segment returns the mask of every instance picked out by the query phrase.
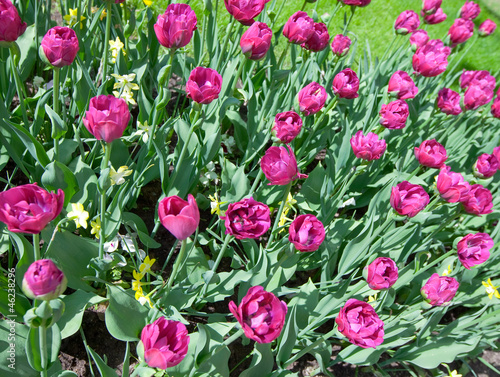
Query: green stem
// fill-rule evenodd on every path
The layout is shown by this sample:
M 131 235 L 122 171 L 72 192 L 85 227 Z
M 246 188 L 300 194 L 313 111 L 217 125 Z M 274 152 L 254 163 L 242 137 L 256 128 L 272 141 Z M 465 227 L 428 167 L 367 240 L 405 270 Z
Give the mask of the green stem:
M 246 62 L 246 59 L 244 55 L 242 55 L 238 69 L 235 76 L 234 75 L 234 79 L 231 90 L 229 94 L 229 97 L 233 96 L 235 90 L 237 85 L 237 83 L 241 75 L 241 74 Z
M 259 172 L 250 190 L 249 195 L 250 196 L 252 196 L 261 180 L 264 175 L 264 174 L 262 170 L 263 169 L 259 169 Z
M 100 215 L 101 227 L 100 231 L 99 254 L 99 259 L 103 260 L 104 254 L 104 245 L 106 236 L 105 231 L 105 224 L 106 202 L 107 201 L 106 192 L 107 191 L 104 187 L 101 193 L 100 208 Z M 111 144 L 105 143 L 105 155 L 101 165 L 101 172 L 107 168 L 109 163 L 111 152 Z
M 112 13 L 112 3 L 111 1 L 107 1 L 107 8 L 106 25 L 104 45 L 103 63 L 102 82 L 103 83 L 105 82 L 107 78 L 108 62 L 109 44 L 111 27 Z
M 59 101 L 60 79 L 60 68 L 54 67 L 53 72 L 53 109 L 56 114 L 59 114 Z M 53 134 L 54 152 L 54 160 L 57 161 L 59 160 L 59 144 L 58 137 L 55 137 L 56 135 L 55 125 L 53 125 L 52 136 Z
M 422 275 L 421 274 L 445 259 L 450 256 L 457 252 L 457 251 L 453 249 L 451 250 L 432 262 L 424 267 L 418 271 L 413 275 L 413 279 L 420 275 Z
M 329 29 L 329 27 L 336 14 L 340 8 L 340 7 L 344 5 L 343 3 L 339 1 L 336 6 L 334 10 L 331 15 L 327 25 L 327 29 Z
M 220 251 L 214 264 L 211 269 L 211 274 L 209 279 L 204 286 L 200 297 L 202 300 L 205 296 L 208 289 L 208 287 L 212 280 L 224 254 L 226 249 L 230 242 L 233 238 L 229 233 L 224 239 L 224 243 Z
M 39 345 L 40 349 L 41 365 L 43 369 L 40 373 L 40 377 L 47 377 L 47 367 L 48 363 L 47 350 L 47 330 L 45 326 L 40 326 L 39 329 Z
M 359 171 L 357 174 L 357 168 L 353 167 L 350 173 L 350 175 L 349 179 L 345 185 L 343 186 L 341 191 L 337 196 L 341 201 L 343 197 L 347 191 L 359 174 Z M 337 205 L 333 207 L 332 208 L 326 217 L 327 221 L 330 222 L 330 219 L 332 215 L 338 211 L 338 207 Z
M 354 16 L 355 10 L 356 10 L 356 6 L 351 6 L 351 13 L 350 17 L 348 21 L 344 27 L 343 32 L 342 34 L 345 35 L 347 31 L 347 29 L 351 22 Z
M 451 73 L 452 75 L 454 71 L 461 62 L 463 59 L 474 45 L 478 39 L 479 38 L 477 34 L 476 35 L 475 39 L 471 42 L 463 54 L 462 53 L 459 59 L 453 66 L 451 69 L 447 70 L 447 75 L 448 77 Z
M 38 233 L 34 234 L 33 235 L 33 243 L 34 255 L 35 261 L 39 260 L 41 259 L 40 246 L 40 234 Z
M 181 248 L 178 255 L 174 265 L 173 270 L 167 282 L 166 290 L 165 291 L 165 295 L 168 295 L 175 279 L 182 261 L 184 258 L 186 251 L 187 239 L 183 239 L 181 244 Z
M 290 42 L 287 42 L 286 46 L 281 55 L 277 65 L 277 69 L 280 69 L 281 67 L 285 57 L 291 44 Z
M 17 58 L 20 53 L 19 48 L 16 43 L 15 47 L 14 44 L 17 42 L 11 42 L 13 43 L 10 48 L 11 54 L 11 67 L 14 78 L 16 89 L 19 99 L 19 104 L 21 109 L 23 120 L 25 127 L 29 127 L 29 123 L 27 115 L 24 97 L 24 88 L 20 78 L 17 66 L 17 61 L 16 63 Z
M 174 251 L 178 244 L 179 240 L 176 240 L 176 241 L 172 247 L 161 269 L 158 274 L 159 275 L 161 276 L 173 254 Z M 159 225 L 160 223 L 161 222 L 156 223 Z M 156 227 L 155 225 L 155 229 L 157 229 Z M 153 238 L 154 238 L 153 234 L 152 237 Z M 157 233 L 155 232 L 154 232 L 155 234 Z
M 283 364 L 283 368 L 285 368 L 300 358 L 307 353 L 308 353 L 317 346 L 328 339 L 329 338 L 335 335 L 337 330 L 336 331 L 335 326 L 330 332 L 320 337 L 313 343 L 306 347 L 301 350 L 286 362 Z
M 276 217 L 269 239 L 266 246 L 267 250 L 271 245 L 274 239 L 274 236 L 277 228 L 279 224 L 280 218 L 287 200 L 288 196 L 290 192 L 293 181 L 291 181 L 286 187 L 284 193 L 283 198 Z
M 225 56 L 226 52 L 225 52 L 227 48 L 230 36 L 231 36 L 236 20 L 233 16 L 232 19 L 230 23 L 224 40 L 222 49 L 219 56 L 216 67 L 216 70 L 218 70 L 220 66 L 220 64 Z

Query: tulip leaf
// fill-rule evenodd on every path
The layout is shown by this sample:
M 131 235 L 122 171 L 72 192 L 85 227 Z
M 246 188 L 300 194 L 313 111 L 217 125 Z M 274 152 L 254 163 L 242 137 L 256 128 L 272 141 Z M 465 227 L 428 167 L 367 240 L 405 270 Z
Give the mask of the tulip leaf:
M 253 356 L 251 364 L 249 368 L 243 371 L 240 375 L 240 377 L 253 377 L 257 375 L 266 375 L 272 371 L 274 363 L 274 360 L 271 348 L 271 343 L 262 343 L 264 344 L 255 343 Z
M 42 176 L 41 181 L 44 187 L 49 191 L 56 192 L 61 188 L 64 192 L 64 206 L 66 206 L 71 200 L 74 194 L 79 191 L 78 181 L 72 171 L 65 165 L 58 161 L 54 161 L 45 166 L 46 169 Z
M 101 375 L 101 377 L 118 377 L 118 376 L 114 369 L 108 366 L 102 359 L 91 347 L 87 346 L 86 348 L 88 352 L 89 352 L 97 367 Z
M 42 356 L 40 346 L 40 331 L 45 330 L 46 332 L 46 346 L 47 358 L 45 367 L 49 368 L 54 362 L 58 361 L 58 357 L 61 344 L 61 336 L 59 328 L 57 324 L 53 324 L 50 328 L 30 328 L 26 340 L 26 353 L 30 366 L 34 369 L 41 372 L 44 369 L 42 363 Z
M 297 326 L 297 305 L 293 305 L 291 310 L 287 314 L 285 321 L 285 323 L 280 336 L 277 348 L 276 362 L 281 365 L 289 359 L 295 345 L 297 338 L 298 329 Z
M 60 139 L 66 133 L 68 129 L 67 126 L 58 114 L 47 104 L 45 104 L 45 110 L 51 121 L 52 127 L 52 135 L 51 135 L 53 139 Z

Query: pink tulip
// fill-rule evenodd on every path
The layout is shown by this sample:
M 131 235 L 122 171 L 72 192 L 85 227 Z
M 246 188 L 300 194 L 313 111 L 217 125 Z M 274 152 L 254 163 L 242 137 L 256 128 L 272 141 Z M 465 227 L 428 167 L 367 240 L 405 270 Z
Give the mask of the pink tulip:
M 16 7 L 8 0 L 0 0 L 0 46 L 5 45 L 10 42 L 16 41 L 20 35 L 24 33 L 27 27 L 27 24 L 21 20 Z
M 496 81 L 494 77 L 487 70 L 477 71 L 468 71 L 464 70 L 460 78 L 459 82 L 462 89 L 466 89 L 467 88 L 474 83 L 482 87 L 487 88 L 493 92 L 496 85 Z
M 434 77 L 444 72 L 449 64 L 447 59 L 451 51 L 449 47 L 444 46 L 441 40 L 430 40 L 428 43 L 418 49 L 413 56 L 412 61 L 413 68 L 415 72 L 425 77 Z
M 486 19 L 479 27 L 478 31 L 480 36 L 488 36 L 494 32 L 497 26 L 495 22 L 489 19 Z
M 455 20 L 453 24 L 450 28 L 448 33 L 452 46 L 466 42 L 473 34 L 474 24 L 471 20 L 459 18 Z
M 482 81 L 473 80 L 473 81 L 467 88 L 464 94 L 464 104 L 465 110 L 474 110 L 481 106 L 485 105 L 493 99 L 494 95 L 494 91 L 484 80 Z
M 72 64 L 79 50 L 79 44 L 78 39 L 74 30 L 68 27 L 62 27 L 56 26 L 48 30 L 42 40 L 41 45 L 44 54 L 48 61 L 52 66 L 60 68 Z
M 388 92 L 392 95 L 399 99 L 410 99 L 415 97 L 418 93 L 418 89 L 415 84 L 411 77 L 406 72 L 398 70 L 391 77 L 388 84 Z
M 417 159 L 421 165 L 431 168 L 441 168 L 448 157 L 446 150 L 443 145 L 442 145 L 434 139 L 429 140 L 424 140 L 418 148 L 416 147 L 414 148 L 414 152 Z
M 493 200 L 491 192 L 486 188 L 479 184 L 475 184 L 471 186 L 471 187 L 469 192 L 462 202 L 462 204 L 466 212 L 480 216 L 480 215 L 487 214 L 492 212 L 493 204 Z
M 477 160 L 473 166 L 473 174 L 477 177 L 483 179 L 489 178 L 493 176 L 497 171 L 500 165 L 498 160 L 494 154 L 488 154 L 484 153 L 479 156 Z
M 398 269 L 395 263 L 391 258 L 385 257 L 378 257 L 364 269 L 363 274 L 371 290 L 376 290 L 389 289 L 393 285 L 394 285 L 398 278 Z
M 301 131 L 303 122 L 299 115 L 293 111 L 288 111 L 286 112 L 280 113 L 275 116 L 275 122 L 273 128 L 272 127 L 273 132 L 276 136 L 281 142 L 286 144 L 291 142 Z
M 225 220 L 226 234 L 230 234 L 238 239 L 257 238 L 263 235 L 269 228 L 271 224 L 269 207 L 262 203 L 256 201 L 252 198 L 248 198 L 235 203 L 230 204 L 221 219 Z
M 462 111 L 460 104 L 460 98 L 461 100 L 460 94 L 448 88 L 444 88 L 439 91 L 437 99 L 437 107 L 443 112 L 449 115 L 459 115 Z
M 435 272 L 428 280 L 425 284 L 421 289 L 421 293 L 426 301 L 433 306 L 447 306 L 451 301 L 454 297 L 458 289 L 459 285 L 458 281 L 454 277 L 440 276 Z
M 400 34 L 405 35 L 409 33 L 413 33 L 420 25 L 420 20 L 418 14 L 411 10 L 405 10 L 396 19 L 394 27 L 396 31 L 396 33 Z
M 371 0 L 338 0 L 340 1 L 346 5 L 357 6 L 362 7 L 366 6 L 370 4 Z
M 189 193 L 187 202 L 178 196 L 165 197 L 160 201 L 158 209 L 158 215 L 161 223 L 171 234 L 179 240 L 185 240 L 195 232 L 199 224 L 200 218 L 200 213 L 195 198 Z
M 391 192 L 390 201 L 391 205 L 398 214 L 404 216 L 413 217 L 426 207 L 430 200 L 429 196 L 422 186 L 411 183 L 407 181 L 403 181 L 392 188 Z
M 467 19 L 471 20 L 476 18 L 480 13 L 481 11 L 480 6 L 472 1 L 466 1 L 464 5 L 462 7 L 460 13 L 460 17 L 463 19 Z
M 424 19 L 424 22 L 431 25 L 438 24 L 445 21 L 447 19 L 447 15 L 443 12 L 442 8 L 438 8 L 436 12 L 434 14 L 426 15 L 422 10 L 421 15 Z
M 198 67 L 193 69 L 186 84 L 186 91 L 187 97 L 200 104 L 208 104 L 217 99 L 221 90 L 222 82 L 222 76 L 214 69 L 202 67 Z
M 262 22 L 255 22 L 243 34 L 240 41 L 240 45 L 242 52 L 248 59 L 253 60 L 260 60 L 265 56 L 269 49 L 271 44 L 272 34 L 272 30 L 268 26 L 268 25 Z
M 224 3 L 227 10 L 234 18 L 242 24 L 248 26 L 252 25 L 254 23 L 254 19 L 262 12 L 266 3 L 270 0 L 224 0 Z
M 341 34 L 337 34 L 333 39 L 331 45 L 332 53 L 338 57 L 340 57 L 345 56 L 349 51 L 351 44 L 352 43 L 350 38 Z
M 353 99 L 358 97 L 359 84 L 359 80 L 355 72 L 348 67 L 337 74 L 334 78 L 332 85 L 333 90 L 339 98 Z
M 308 41 L 311 37 L 315 31 L 313 19 L 308 16 L 306 12 L 300 11 L 294 13 L 285 24 L 283 30 L 283 35 L 287 38 L 290 43 L 298 44 L 300 45 Z
M 317 52 L 321 51 L 327 47 L 330 38 L 328 33 L 327 26 L 323 23 L 314 23 L 313 28 L 313 32 L 310 38 L 305 42 L 300 45 L 304 48 L 310 51 Z
M 294 245 L 296 249 L 302 252 L 309 252 L 317 250 L 325 238 L 325 230 L 323 224 L 315 216 L 307 214 L 308 215 L 299 215 L 291 224 L 289 230 L 289 241 Z
M 437 189 L 441 197 L 448 202 L 453 203 L 460 202 L 466 199 L 470 190 L 470 184 L 464 180 L 463 176 L 459 173 L 452 172 L 449 166 L 444 165 L 440 170 L 440 172 L 437 177 L 436 184 Z
M 163 14 L 158 15 L 157 21 L 154 25 L 154 30 L 160 44 L 167 48 L 172 48 L 176 49 L 186 46 L 191 40 L 194 32 L 197 28 L 197 18 L 195 13 L 188 4 L 177 3 L 175 4 L 169 4 Z
M 498 98 L 495 98 L 491 107 L 491 113 L 493 116 L 494 117 L 500 119 L 500 97 L 496 97 Z M 497 158 L 498 160 L 498 157 Z
M 22 287 L 23 291 L 27 297 L 34 299 L 48 301 L 58 298 L 65 290 L 67 286 L 67 280 L 63 272 L 56 266 L 52 260 L 48 259 L 42 259 L 36 261 L 30 265 L 23 278 Z
M 298 100 L 301 113 L 302 112 L 307 116 L 319 112 L 324 106 L 327 98 L 327 94 L 325 88 L 316 82 L 312 82 L 300 90 L 298 94 Z
M 286 185 L 293 181 L 293 180 L 307 178 L 307 175 L 299 173 L 296 159 L 294 153 L 288 145 L 287 148 L 283 147 L 271 146 L 265 153 L 261 160 L 260 164 L 265 176 L 271 182 L 267 185 Z
M 409 41 L 414 51 L 423 46 L 429 41 L 429 37 L 427 32 L 424 30 L 420 29 L 415 31 L 411 34 Z
M 407 103 L 403 100 L 396 100 L 387 104 L 383 104 L 379 113 L 380 117 L 380 124 L 389 129 L 403 129 L 406 125 L 406 121 L 409 115 L 409 109 Z
M 466 269 L 469 269 L 473 266 L 484 263 L 490 256 L 490 249 L 494 247 L 494 242 L 488 234 L 484 233 L 477 233 L 473 234 L 471 233 L 461 239 L 457 245 L 457 252 L 459 260 Z
M 500 162 L 500 146 L 498 146 L 493 149 L 493 153 L 492 154 L 496 157 L 499 162 Z
M 367 161 L 371 161 L 375 159 L 379 159 L 386 150 L 386 143 L 384 139 L 379 140 L 377 134 L 369 132 L 366 136 L 363 135 L 362 130 L 359 130 L 350 140 L 351 145 L 354 153 L 357 158 L 363 159 Z
M 423 0 L 422 12 L 427 15 L 428 15 L 436 13 L 441 6 L 442 2 L 442 0 Z

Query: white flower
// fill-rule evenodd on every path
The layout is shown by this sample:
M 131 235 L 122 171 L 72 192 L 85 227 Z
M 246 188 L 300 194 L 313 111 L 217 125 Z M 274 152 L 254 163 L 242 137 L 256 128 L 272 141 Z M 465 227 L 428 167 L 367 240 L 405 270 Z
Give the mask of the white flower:
M 138 130 L 132 135 L 142 137 L 142 141 L 145 143 L 147 143 L 149 139 L 152 128 L 148 125 L 147 121 L 145 121 L 142 125 L 138 120 L 137 125 Z
M 111 184 L 114 185 L 120 185 L 124 183 L 125 181 L 124 177 L 126 177 L 132 174 L 133 170 L 129 169 L 128 170 L 128 166 L 121 166 L 117 171 L 111 166 L 109 175 L 111 180 Z
M 117 250 L 119 245 L 120 239 L 119 235 L 116 235 L 111 241 L 107 242 L 105 242 L 103 247 L 105 252 L 108 253 L 109 253 L 113 252 Z

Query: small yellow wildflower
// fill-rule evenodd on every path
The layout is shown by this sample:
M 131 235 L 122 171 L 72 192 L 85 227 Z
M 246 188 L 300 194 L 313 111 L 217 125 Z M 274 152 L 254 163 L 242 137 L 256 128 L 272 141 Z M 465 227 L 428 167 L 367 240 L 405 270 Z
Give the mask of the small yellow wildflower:
M 153 1 L 151 0 L 143 0 L 144 4 L 149 7 L 150 6 L 152 5 Z
M 121 41 L 119 37 L 117 36 L 116 40 L 109 40 L 110 49 L 111 57 L 111 62 L 112 64 L 116 63 L 116 59 L 118 56 L 119 51 L 123 50 L 124 45 Z M 123 51 L 124 56 L 125 55 L 125 51 Z
M 139 88 L 138 84 L 132 82 L 136 79 L 136 74 L 132 73 L 133 74 L 122 75 L 114 74 L 110 74 L 117 80 L 115 83 L 113 87 L 113 89 L 119 89 L 123 88 L 125 92 L 127 90 L 131 91 L 134 90 L 139 90 Z
M 126 177 L 132 174 L 133 170 L 129 169 L 128 170 L 128 166 L 122 166 L 116 171 L 111 165 L 109 176 L 110 176 L 111 184 L 114 185 L 120 185 L 124 183 L 125 181 L 124 177 Z
M 372 297 L 371 294 L 368 298 L 368 302 L 370 302 L 368 303 L 376 301 L 378 293 L 375 293 Z
M 457 374 L 459 373 L 455 370 L 454 370 L 451 372 L 449 377 L 462 377 L 462 374 Z
M 156 259 L 150 259 L 149 256 L 146 256 L 143 263 L 139 266 L 139 270 L 142 275 L 143 275 L 147 272 L 150 272 L 152 265 L 155 263 Z
M 150 298 L 151 293 L 145 296 L 143 292 L 141 288 L 141 290 L 136 291 L 135 296 L 136 300 L 139 301 L 140 304 L 143 305 L 147 302 L 152 309 L 153 305 Z
M 142 291 L 142 286 L 141 279 L 142 279 L 144 275 L 142 273 L 138 273 L 138 272 L 134 270 L 133 273 L 132 288 L 135 291 Z
M 67 24 L 71 27 L 72 27 L 78 22 L 77 17 L 78 12 L 78 8 L 74 8 L 76 9 L 69 9 L 69 14 L 68 14 L 63 17 Z M 83 27 L 83 25 L 82 21 L 87 18 L 81 15 L 80 18 L 80 29 L 84 28 Z
M 291 193 L 289 193 L 284 205 L 282 213 L 279 222 L 279 227 L 283 227 L 288 219 L 287 218 L 288 212 L 294 207 L 292 206 L 298 202 L 292 197 Z M 279 232 L 283 232 L 286 229 L 282 228 Z M 279 202 L 280 205 L 283 202 Z
M 142 137 L 142 141 L 145 143 L 147 143 L 149 139 L 149 134 L 152 128 L 148 125 L 147 121 L 146 120 L 143 124 L 138 121 L 137 124 L 137 126 L 138 130 L 133 134 L 136 136 Z
M 452 273 L 452 270 L 451 265 L 448 265 L 447 269 L 443 271 L 442 276 L 447 276 Z
M 91 221 L 91 234 L 94 234 L 97 240 L 98 238 L 99 240 L 101 227 L 101 222 L 99 217 L 97 217 L 95 221 Z
M 102 14 L 101 12 L 100 19 L 101 21 L 107 16 L 106 9 L 103 9 Z M 97 7 L 91 7 L 91 11 L 93 15 L 95 13 L 100 9 Z
M 496 298 L 500 299 L 500 294 L 497 289 L 499 287 L 497 286 L 493 286 L 492 281 L 491 283 L 491 278 L 488 278 L 487 282 L 482 281 L 483 287 L 484 285 L 486 289 L 486 293 L 487 293 L 490 300 L 493 298 L 493 294 Z
M 224 216 L 224 212 L 226 211 L 222 211 L 220 208 L 221 205 L 226 203 L 228 202 L 220 202 L 218 196 L 217 192 L 215 192 L 214 195 L 215 196 L 209 195 L 209 199 L 211 200 L 211 214 L 217 213 L 216 214 L 219 216 Z
M 79 203 L 71 203 L 72 209 L 68 214 L 69 219 L 74 221 L 78 229 L 81 226 L 86 229 L 87 227 L 87 219 L 89 218 L 89 214 L 88 212 L 84 210 L 83 204 Z
M 117 98 L 121 98 L 125 100 L 126 102 L 130 104 L 135 105 L 136 103 L 135 99 L 133 97 L 133 92 L 132 92 L 128 90 L 123 90 L 121 93 L 117 91 L 113 91 L 113 95 Z

